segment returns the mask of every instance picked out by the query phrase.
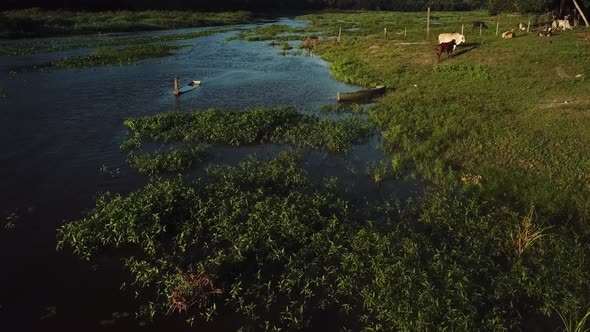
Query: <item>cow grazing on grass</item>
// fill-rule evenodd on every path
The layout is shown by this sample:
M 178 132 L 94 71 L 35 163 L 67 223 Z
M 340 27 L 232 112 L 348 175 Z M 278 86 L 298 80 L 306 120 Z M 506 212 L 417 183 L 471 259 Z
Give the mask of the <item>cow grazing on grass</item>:
M 542 37 L 550 37 L 552 33 L 552 28 L 548 28 L 543 31 L 539 31 L 539 36 Z
M 460 45 L 460 44 L 465 42 L 465 36 L 461 34 L 457 33 L 443 33 L 439 34 L 438 39 L 439 44 L 452 42 L 450 41 L 454 40 L 455 41 L 455 45 Z M 455 48 L 456 47 L 452 48 L 455 49 Z
M 482 28 L 484 29 L 488 29 L 488 28 L 485 23 L 486 22 L 480 21 L 473 21 L 472 29 Z
M 453 51 L 456 45 L 455 41 L 454 39 L 449 42 L 442 43 L 438 45 L 436 49 L 437 51 L 438 62 L 440 62 L 440 58 L 442 54 L 443 53 L 447 53 L 448 57 L 452 55 L 452 51 Z
M 573 29 L 569 21 L 569 16 L 565 16 L 563 20 L 558 19 L 553 21 L 552 24 L 552 28 L 556 30 L 564 30 Z
M 502 38 L 506 39 L 510 39 L 514 37 L 515 35 L 514 36 L 514 31 L 505 31 L 507 32 L 502 33 Z

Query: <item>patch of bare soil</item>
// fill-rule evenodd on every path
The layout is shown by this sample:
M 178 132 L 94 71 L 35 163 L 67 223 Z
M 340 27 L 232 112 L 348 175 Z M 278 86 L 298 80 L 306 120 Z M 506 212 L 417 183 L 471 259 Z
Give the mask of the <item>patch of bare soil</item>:
M 428 42 L 399 42 L 395 43 L 395 45 L 419 45 L 428 44 Z
M 557 75 L 561 78 L 567 79 L 571 79 L 572 77 L 566 73 L 564 68 L 562 67 L 564 66 L 559 66 L 555 68 Z
M 560 110 L 564 111 L 563 115 L 572 115 L 578 117 L 585 118 L 590 117 L 590 98 L 569 98 L 571 99 L 566 98 L 554 99 L 546 101 L 541 103 L 541 108 L 543 109 Z M 581 110 L 581 108 L 586 107 L 588 108 L 585 110 Z M 571 108 L 575 107 L 575 109 Z

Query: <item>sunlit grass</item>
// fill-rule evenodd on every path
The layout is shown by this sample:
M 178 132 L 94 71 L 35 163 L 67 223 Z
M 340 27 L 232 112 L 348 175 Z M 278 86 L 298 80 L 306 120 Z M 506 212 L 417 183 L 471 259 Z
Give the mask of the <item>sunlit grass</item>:
M 483 190 L 487 196 L 513 203 L 523 210 L 533 202 L 541 213 L 576 221 L 590 218 L 590 178 L 586 170 L 590 168 L 590 131 L 586 130 L 590 124 L 590 100 L 587 95 L 589 88 L 590 43 L 571 31 L 562 32 L 550 38 L 540 38 L 533 32 L 529 34 L 517 32 L 517 38 L 504 40 L 495 36 L 496 20 L 501 34 L 521 22 L 531 21 L 535 30 L 543 17 L 504 15 L 490 17 L 484 12 L 450 13 L 433 13 L 437 18 L 431 28 L 430 38 L 426 38 L 425 13 L 381 13 L 347 13 L 306 15 L 302 19 L 311 21 L 308 31 L 321 31 L 325 37 L 336 37 L 341 26 L 344 32 L 341 43 L 324 43 L 314 47 L 314 52 L 329 61 L 332 74 L 341 81 L 367 86 L 385 84 L 389 91 L 371 111 L 371 117 L 382 130 L 387 151 L 413 163 L 417 171 L 435 183 L 452 184 L 448 175 L 458 180 L 460 172 L 480 175 L 484 180 Z M 467 42 L 457 48 L 453 58 L 437 63 L 434 49 L 438 32 L 460 31 L 463 24 Z M 470 23 L 475 20 L 485 21 L 490 29 L 473 30 Z M 395 33 L 407 29 L 407 38 Z M 386 26 L 389 33 L 386 40 L 382 33 Z

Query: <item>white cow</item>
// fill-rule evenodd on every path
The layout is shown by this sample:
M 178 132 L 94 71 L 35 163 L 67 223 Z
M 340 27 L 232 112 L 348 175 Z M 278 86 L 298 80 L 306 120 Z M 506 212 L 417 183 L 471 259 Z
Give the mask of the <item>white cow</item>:
M 552 27 L 553 29 L 557 29 L 564 30 L 573 29 L 569 21 L 569 17 L 567 16 L 565 16 L 563 20 L 558 19 L 553 21 L 552 23 Z
M 454 49 L 457 47 L 455 46 L 465 42 L 465 36 L 461 34 L 457 33 L 440 33 L 438 37 L 438 44 L 452 42 L 450 41 L 455 40 L 456 44 L 453 48 Z

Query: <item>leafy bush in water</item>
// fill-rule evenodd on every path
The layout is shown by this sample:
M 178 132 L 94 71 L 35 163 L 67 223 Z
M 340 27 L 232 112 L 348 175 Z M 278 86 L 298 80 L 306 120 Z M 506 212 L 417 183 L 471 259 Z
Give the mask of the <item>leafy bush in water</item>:
M 395 204 L 382 204 L 368 209 L 342 198 L 333 179 L 315 185 L 305 174 L 296 155 L 282 154 L 270 161 L 248 160 L 235 167 L 219 166 L 209 167 L 205 179 L 186 184 L 180 180 L 154 180 L 144 188 L 127 196 L 102 196 L 88 218 L 63 226 L 59 231 L 59 247 L 70 246 L 82 257 L 89 258 L 104 248 L 135 248 L 135 255 L 127 259 L 127 266 L 135 277 L 135 285 L 155 291 L 149 306 L 158 313 L 177 311 L 212 319 L 221 307 L 241 313 L 246 324 L 264 328 L 301 329 L 324 317 L 331 317 L 333 326 L 353 330 L 518 330 L 524 318 L 551 313 L 553 309 L 578 315 L 590 301 L 589 266 L 585 261 L 590 249 L 589 244 L 568 230 L 555 227 L 520 251 L 515 247 L 522 232 L 519 216 L 512 211 L 485 203 L 469 192 L 439 192 L 427 195 L 423 203 L 402 210 Z

